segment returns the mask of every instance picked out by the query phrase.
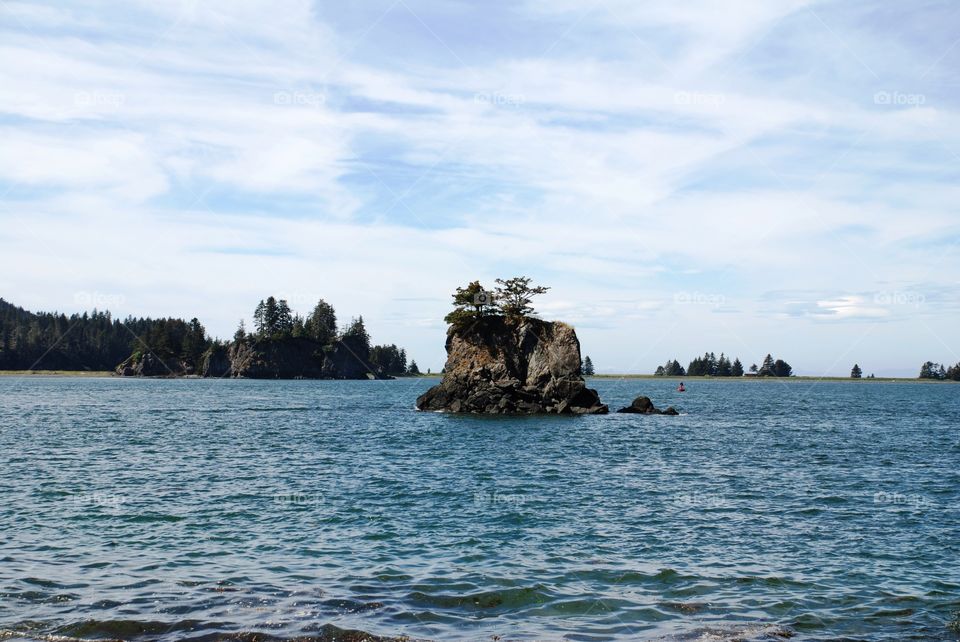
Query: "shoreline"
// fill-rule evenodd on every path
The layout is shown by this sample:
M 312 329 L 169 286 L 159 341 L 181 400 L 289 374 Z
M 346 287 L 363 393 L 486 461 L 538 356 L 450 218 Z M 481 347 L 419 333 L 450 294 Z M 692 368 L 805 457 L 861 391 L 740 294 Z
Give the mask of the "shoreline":
M 117 377 L 116 373 L 109 371 L 81 371 L 59 370 L 0 370 L 0 377 L 8 377 L 25 376 L 34 377 L 38 376 L 43 377 L 77 377 L 98 378 Z
M 205 377 L 197 375 L 169 375 L 147 376 L 123 376 L 111 371 L 81 371 L 59 370 L 0 370 L 0 377 L 73 377 L 96 378 L 145 379 L 225 379 L 234 379 L 268 381 L 272 380 L 279 381 L 308 380 L 318 381 L 331 380 L 348 380 L 346 379 L 295 379 L 291 378 L 283 379 L 275 379 L 239 377 Z M 391 375 L 394 380 L 442 377 L 438 374 L 420 374 L 418 375 Z M 353 379 L 359 381 L 369 379 Z M 377 379 L 381 381 L 392 379 Z
M 584 376 L 585 380 L 597 379 L 602 380 L 654 380 L 677 381 L 708 381 L 729 382 L 744 381 L 767 382 L 847 382 L 860 384 L 875 383 L 955 384 L 960 382 L 949 380 L 941 380 L 899 377 L 883 377 L 854 379 L 847 377 L 815 376 L 809 375 L 785 377 L 761 377 L 749 376 L 735 377 L 687 376 L 660 376 L 649 374 L 600 374 Z M 34 370 L 0 370 L 0 377 L 67 377 L 100 378 L 153 379 L 205 379 L 194 375 L 151 377 L 122 377 L 114 372 L 108 371 Z M 424 379 L 440 379 L 443 375 L 438 373 L 422 374 L 417 375 L 395 376 L 395 380 Z M 294 379 L 255 379 L 283 381 Z
M 584 376 L 585 379 L 601 379 L 605 380 L 616 379 L 660 380 L 677 381 L 718 381 L 722 382 L 735 381 L 780 382 L 800 381 L 805 382 L 827 381 L 832 382 L 871 383 L 912 383 L 935 384 L 953 384 L 960 383 L 949 379 L 945 380 L 926 379 L 902 377 L 882 377 L 854 379 L 849 377 L 823 376 L 810 375 L 783 377 L 764 377 L 750 376 L 732 377 L 696 376 L 662 376 L 646 374 L 601 374 L 597 375 Z

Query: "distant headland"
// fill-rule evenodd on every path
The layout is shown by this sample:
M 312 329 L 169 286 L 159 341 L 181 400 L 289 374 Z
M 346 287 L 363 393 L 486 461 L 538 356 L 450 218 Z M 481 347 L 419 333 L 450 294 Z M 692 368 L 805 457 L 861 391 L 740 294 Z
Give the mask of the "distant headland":
M 109 312 L 96 311 L 80 314 L 32 313 L 0 299 L 0 371 L 111 371 L 123 376 L 176 377 L 184 376 L 253 378 L 258 379 L 380 379 L 420 374 L 416 362 L 408 363 L 405 350 L 394 345 L 372 345 L 361 315 L 338 330 L 336 313 L 332 305 L 321 299 L 306 318 L 293 313 L 286 301 L 271 296 L 259 303 L 254 312 L 254 330 L 249 333 L 242 322 L 230 342 L 211 338 L 197 318 L 187 321 L 175 318 L 140 318 L 114 319 Z

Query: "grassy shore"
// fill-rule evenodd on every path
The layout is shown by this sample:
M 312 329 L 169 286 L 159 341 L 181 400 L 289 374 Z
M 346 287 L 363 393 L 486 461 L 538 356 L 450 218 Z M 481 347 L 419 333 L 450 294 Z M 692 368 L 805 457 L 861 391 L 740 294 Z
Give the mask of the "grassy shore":
M 746 376 L 740 377 L 682 376 L 661 376 L 646 374 L 599 374 L 586 377 L 600 379 L 641 379 L 687 381 L 747 381 L 770 382 L 791 382 L 832 381 L 858 383 L 929 383 L 933 384 L 946 383 L 958 383 L 950 380 L 943 381 L 928 379 L 883 377 L 854 379 L 847 377 L 813 376 L 767 377 Z
M 52 376 L 75 377 L 108 377 L 115 376 L 115 373 L 108 371 L 79 371 L 57 370 L 0 370 L 0 376 Z

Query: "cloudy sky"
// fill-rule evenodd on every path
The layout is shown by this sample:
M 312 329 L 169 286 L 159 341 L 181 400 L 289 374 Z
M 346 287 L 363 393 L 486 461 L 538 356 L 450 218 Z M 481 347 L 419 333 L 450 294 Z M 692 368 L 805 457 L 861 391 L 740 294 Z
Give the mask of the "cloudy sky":
M 748 366 L 770 352 L 789 361 L 800 374 L 847 374 L 855 361 L 877 375 L 915 375 L 922 360 L 960 362 L 960 119 L 960 4 L 948 1 L 676 0 L 363 0 L 359 2 L 288 0 L 0 1 L 0 296 L 32 310 L 110 309 L 116 314 L 198 316 L 215 336 L 228 337 L 259 300 L 273 293 L 306 312 L 320 296 L 333 303 L 342 319 L 362 313 L 375 341 L 403 344 L 423 367 L 440 368 L 450 291 L 469 280 L 526 274 L 553 288 L 538 307 L 544 317 L 571 321 L 600 372 L 649 372 L 668 358 L 688 359 L 708 349 L 741 357 Z

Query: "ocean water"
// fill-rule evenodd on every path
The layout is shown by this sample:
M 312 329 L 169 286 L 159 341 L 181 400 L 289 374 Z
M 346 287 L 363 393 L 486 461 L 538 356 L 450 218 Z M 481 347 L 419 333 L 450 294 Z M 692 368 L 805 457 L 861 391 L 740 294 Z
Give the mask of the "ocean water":
M 650 380 L 594 381 L 604 401 L 618 408 L 640 393 L 682 410 L 682 417 L 611 416 L 511 418 L 458 417 L 414 411 L 413 400 L 435 380 L 289 382 L 40 378 L 0 378 L 0 639 L 245 640 L 289 639 L 360 640 L 366 634 L 430 640 L 861 640 L 958 640 L 950 625 L 960 608 L 960 385 L 690 380 L 685 395 L 674 391 L 675 382 Z

